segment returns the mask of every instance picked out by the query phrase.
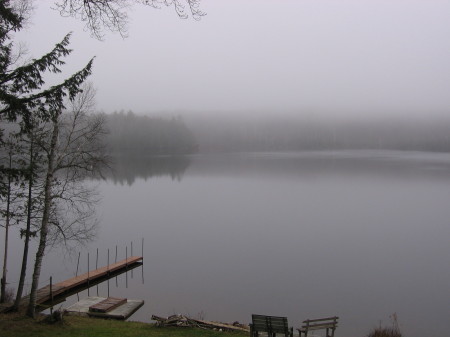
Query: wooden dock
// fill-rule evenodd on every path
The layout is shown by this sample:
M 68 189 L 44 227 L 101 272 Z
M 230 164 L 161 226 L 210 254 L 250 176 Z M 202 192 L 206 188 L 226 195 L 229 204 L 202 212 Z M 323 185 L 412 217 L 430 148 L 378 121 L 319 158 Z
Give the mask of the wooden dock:
M 140 266 L 143 264 L 143 257 L 132 256 L 113 264 L 108 265 L 97 269 L 52 285 L 47 285 L 37 290 L 36 310 L 41 311 L 46 309 L 53 305 L 63 302 L 68 297 L 121 274 Z M 21 307 L 28 305 L 29 300 L 29 296 L 24 296 L 21 301 Z

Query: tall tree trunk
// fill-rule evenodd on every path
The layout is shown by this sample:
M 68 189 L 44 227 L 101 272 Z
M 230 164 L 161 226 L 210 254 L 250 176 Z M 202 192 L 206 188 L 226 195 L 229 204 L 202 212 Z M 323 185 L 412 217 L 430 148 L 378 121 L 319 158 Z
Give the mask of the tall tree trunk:
M 30 295 L 30 299 L 27 311 L 27 315 L 34 318 L 35 316 L 35 309 L 37 297 L 37 293 L 42 263 L 46 247 L 48 230 L 52 199 L 51 192 L 53 182 L 55 158 L 56 156 L 56 149 L 59 129 L 57 117 L 53 117 L 53 128 L 50 146 L 50 151 L 48 157 L 48 164 L 44 189 L 44 204 L 43 215 L 41 224 L 39 245 L 37 250 L 32 281 L 32 285 Z
M 30 153 L 30 164 L 28 183 L 28 189 L 27 220 L 25 236 L 23 256 L 21 270 L 18 287 L 15 300 L 13 307 L 13 310 L 16 311 L 19 309 L 20 302 L 22 295 L 25 281 L 27 265 L 30 236 L 31 224 L 32 200 L 33 175 L 34 173 L 34 161 L 33 159 L 34 155 L 33 151 L 34 141 L 34 137 L 33 132 L 31 132 Z
M 1 282 L 1 286 L 0 303 L 4 303 L 6 298 L 6 282 L 7 270 L 8 248 L 9 225 L 10 223 L 10 212 L 11 190 L 11 172 L 9 172 L 8 175 L 7 201 L 7 206 L 5 224 L 5 241 L 4 254 L 3 269 Z M 12 170 L 12 152 L 10 148 L 9 155 L 9 169 Z

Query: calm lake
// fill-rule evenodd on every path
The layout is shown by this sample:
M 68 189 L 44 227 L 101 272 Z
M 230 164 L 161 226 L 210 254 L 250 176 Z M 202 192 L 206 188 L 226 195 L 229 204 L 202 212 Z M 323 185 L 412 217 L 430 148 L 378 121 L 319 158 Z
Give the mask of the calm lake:
M 375 326 L 392 324 L 388 316 L 396 312 L 403 334 L 410 337 L 430 337 L 447 335 L 450 324 L 450 154 L 368 151 L 341 151 L 335 152 L 273 153 L 214 155 L 198 155 L 180 158 L 130 159 L 118 162 L 114 177 L 98 183 L 103 199 L 99 207 L 101 223 L 97 240 L 81 250 L 79 273 L 87 271 L 87 253 L 90 252 L 90 267 L 95 266 L 97 247 L 99 251 L 99 266 L 106 264 L 109 249 L 112 262 L 117 244 L 120 259 L 125 258 L 125 246 L 130 256 L 133 241 L 133 255 L 141 255 L 141 241 L 144 237 L 144 268 L 128 273 L 128 289 L 125 276 L 110 280 L 110 295 L 145 300 L 145 305 L 130 319 L 149 321 L 152 314 L 163 316 L 180 313 L 211 320 L 250 323 L 252 313 L 283 316 L 288 316 L 290 324 L 297 328 L 304 319 L 338 315 L 341 321 L 335 336 L 355 337 L 364 336 Z M 60 249 L 51 250 L 44 265 L 42 285 L 52 276 L 58 282 L 75 274 L 79 249 L 72 255 L 62 254 Z M 10 280 L 18 275 L 21 248 L 17 239 L 11 250 Z M 99 296 L 107 296 L 105 284 L 98 289 Z M 90 291 L 91 296 L 98 294 L 95 286 Z

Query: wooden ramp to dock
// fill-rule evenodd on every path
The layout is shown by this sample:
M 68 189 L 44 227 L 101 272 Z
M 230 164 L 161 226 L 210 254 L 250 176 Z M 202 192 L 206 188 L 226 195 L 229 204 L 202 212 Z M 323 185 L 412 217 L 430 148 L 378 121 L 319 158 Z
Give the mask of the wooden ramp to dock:
M 142 265 L 143 257 L 132 256 L 113 264 L 108 265 L 75 277 L 66 280 L 52 285 L 53 286 L 48 285 L 38 289 L 36 302 L 37 306 L 36 310 L 40 311 L 44 310 L 53 305 L 63 302 L 68 297 L 105 281 Z M 22 297 L 21 306 L 27 306 L 29 301 L 29 296 Z

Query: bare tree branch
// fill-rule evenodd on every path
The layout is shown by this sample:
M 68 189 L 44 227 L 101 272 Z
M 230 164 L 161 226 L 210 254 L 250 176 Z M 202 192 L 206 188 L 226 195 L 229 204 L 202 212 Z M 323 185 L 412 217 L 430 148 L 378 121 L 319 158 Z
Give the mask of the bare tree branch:
M 127 37 L 128 19 L 127 9 L 134 4 L 138 4 L 155 8 L 161 8 L 162 6 L 173 7 L 180 18 L 186 19 L 190 16 L 196 20 L 200 20 L 202 16 L 207 15 L 200 8 L 200 0 L 107 0 L 60 0 L 55 3 L 55 9 L 59 11 L 61 16 L 68 17 L 73 17 L 85 22 L 85 28 L 90 31 L 92 36 L 100 40 L 104 38 L 103 29 L 118 33 L 123 37 Z

